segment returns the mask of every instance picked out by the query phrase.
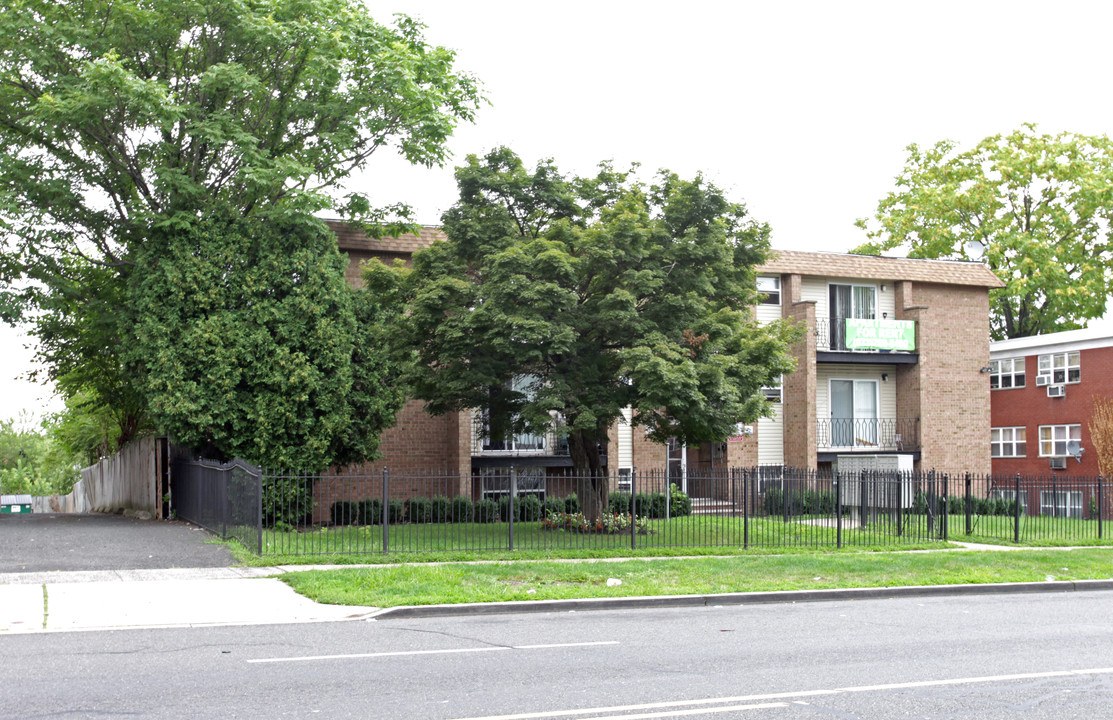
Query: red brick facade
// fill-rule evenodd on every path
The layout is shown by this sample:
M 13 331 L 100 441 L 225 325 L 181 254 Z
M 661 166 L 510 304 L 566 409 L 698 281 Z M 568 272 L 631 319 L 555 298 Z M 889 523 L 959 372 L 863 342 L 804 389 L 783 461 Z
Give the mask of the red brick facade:
M 1022 457 L 995 457 L 992 461 L 993 472 L 999 474 L 1079 475 L 1094 476 L 1099 474 L 1096 451 L 1090 438 L 1090 426 L 1095 398 L 1113 398 L 1113 332 L 1081 330 L 993 343 L 991 357 L 995 360 L 1023 360 L 1025 386 L 996 389 L 990 392 L 992 407 L 990 428 L 1008 428 L 1021 427 L 1025 429 L 1025 451 Z M 1072 457 L 1066 457 L 1064 470 L 1052 470 L 1049 456 L 1041 457 L 1040 426 L 1079 425 L 1082 451 L 1081 463 Z M 1078 351 L 1080 376 L 1077 382 L 1063 383 L 1063 397 L 1048 397 L 1047 385 L 1036 385 L 1040 354 L 1066 353 Z M 985 437 L 986 446 L 990 446 L 990 437 Z

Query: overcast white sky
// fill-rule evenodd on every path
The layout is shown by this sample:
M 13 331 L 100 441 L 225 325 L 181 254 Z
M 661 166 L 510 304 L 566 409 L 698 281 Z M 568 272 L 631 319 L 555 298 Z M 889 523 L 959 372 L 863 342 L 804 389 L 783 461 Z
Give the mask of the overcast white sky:
M 481 109 L 475 125 L 460 128 L 450 144 L 457 160 L 505 143 L 531 164 L 550 156 L 567 172 L 588 173 L 604 158 L 621 167 L 635 161 L 648 173 L 665 167 L 687 176 L 700 171 L 747 205 L 753 217 L 771 224 L 774 248 L 844 251 L 864 241 L 853 220 L 871 214 L 901 169 L 907 144 L 952 139 L 967 147 L 989 135 L 1011 131 L 1024 122 L 1037 122 L 1042 131 L 1113 135 L 1113 97 L 1108 82 L 1111 64 L 1107 38 L 1113 23 L 1113 3 L 1091 2 L 846 2 L 655 2 L 562 0 L 558 2 L 415 0 L 369 3 L 380 22 L 398 11 L 425 20 L 427 40 L 457 50 L 457 67 L 479 77 L 492 104 Z M 418 221 L 434 225 L 456 197 L 451 168 L 414 169 L 386 155 L 373 158 L 359 184 L 383 203 L 408 202 L 416 208 Z M 15 331 L 0 329 L 0 379 L 6 381 L 1 418 L 48 407 L 49 391 L 13 379 L 29 367 L 30 357 Z

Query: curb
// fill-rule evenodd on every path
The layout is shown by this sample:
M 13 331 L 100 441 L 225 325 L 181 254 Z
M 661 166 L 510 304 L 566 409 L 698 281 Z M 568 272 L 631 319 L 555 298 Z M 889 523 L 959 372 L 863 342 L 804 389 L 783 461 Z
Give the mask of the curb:
M 557 600 L 517 601 L 494 603 L 474 603 L 447 605 L 402 606 L 383 609 L 364 616 L 363 620 L 379 620 L 528 613 L 573 612 L 583 611 L 754 605 L 928 597 L 1031 594 L 1113 590 L 1113 580 L 1079 580 L 1073 581 L 924 586 L 757 592 L 702 595 L 658 596 Z

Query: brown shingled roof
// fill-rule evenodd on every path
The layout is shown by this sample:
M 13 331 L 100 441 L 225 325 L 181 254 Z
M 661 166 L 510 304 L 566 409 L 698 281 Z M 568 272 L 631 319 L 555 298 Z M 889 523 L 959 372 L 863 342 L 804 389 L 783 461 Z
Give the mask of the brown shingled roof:
M 976 262 L 889 257 L 835 253 L 774 250 L 770 260 L 759 268 L 758 272 L 766 274 L 795 274 L 815 276 L 857 278 L 894 281 L 905 280 L 945 284 L 992 287 L 1003 287 L 1004 283 L 986 266 Z
M 326 223 L 338 237 L 338 246 L 341 251 L 360 250 L 411 254 L 430 245 L 436 240 L 446 238 L 442 229 L 434 227 L 423 227 L 418 234 L 406 233 L 398 237 L 383 237 L 379 239 L 370 238 L 361 230 L 340 221 L 326 220 Z

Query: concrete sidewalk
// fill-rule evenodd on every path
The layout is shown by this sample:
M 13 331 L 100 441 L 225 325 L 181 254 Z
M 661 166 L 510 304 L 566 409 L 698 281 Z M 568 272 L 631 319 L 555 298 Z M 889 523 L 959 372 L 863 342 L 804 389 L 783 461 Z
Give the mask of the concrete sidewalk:
M 91 630 L 321 622 L 357 619 L 375 612 L 376 608 L 322 605 L 297 594 L 283 582 L 271 576 L 283 572 L 278 568 L 204 568 L 196 569 L 91 572 L 15 573 L 0 575 L 0 638 L 5 634 Z
M 297 571 L 377 566 L 324 566 L 238 567 L 182 569 L 19 573 L 0 574 L 0 635 L 93 630 L 331 622 L 378 618 L 393 619 L 462 615 L 628 609 L 861 600 L 916 596 L 923 597 L 1052 593 L 1113 590 L 1113 580 L 1055 581 L 1023 583 L 757 592 L 680 596 L 622 597 L 579 600 L 535 601 L 386 608 L 322 605 L 299 595 L 275 576 Z

